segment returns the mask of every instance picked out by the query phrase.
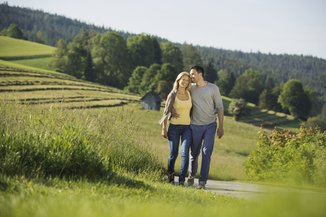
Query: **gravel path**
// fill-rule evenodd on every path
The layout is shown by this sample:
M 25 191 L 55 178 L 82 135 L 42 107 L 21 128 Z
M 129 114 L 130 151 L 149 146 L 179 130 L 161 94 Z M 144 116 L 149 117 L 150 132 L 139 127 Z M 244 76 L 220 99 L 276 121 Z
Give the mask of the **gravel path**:
M 224 181 L 208 180 L 206 186 L 206 191 L 210 191 L 218 194 L 249 199 L 257 198 L 264 195 L 275 193 L 292 193 L 309 194 L 313 194 L 321 196 L 326 199 L 326 190 L 323 191 L 319 190 L 301 188 L 293 187 L 286 187 L 270 185 L 258 184 L 247 183 L 234 181 Z M 195 183 L 194 188 L 197 187 L 198 179 L 195 179 Z M 174 180 L 178 180 L 177 178 Z

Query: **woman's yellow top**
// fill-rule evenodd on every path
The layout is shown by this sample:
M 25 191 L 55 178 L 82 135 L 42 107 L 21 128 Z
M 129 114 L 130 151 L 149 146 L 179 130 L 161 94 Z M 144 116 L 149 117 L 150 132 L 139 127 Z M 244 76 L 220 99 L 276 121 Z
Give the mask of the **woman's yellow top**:
M 172 117 L 170 120 L 170 123 L 176 125 L 189 125 L 190 123 L 190 112 L 192 105 L 191 95 L 190 94 L 187 90 L 188 98 L 187 100 L 180 100 L 176 95 L 175 101 L 173 105 L 173 107 L 175 110 L 178 115 L 179 113 L 179 117 L 177 118 Z

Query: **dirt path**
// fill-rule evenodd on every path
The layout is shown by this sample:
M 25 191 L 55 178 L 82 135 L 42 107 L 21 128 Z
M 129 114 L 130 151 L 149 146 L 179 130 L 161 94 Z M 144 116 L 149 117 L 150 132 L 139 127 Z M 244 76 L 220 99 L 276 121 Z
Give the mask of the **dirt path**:
M 322 191 L 318 190 L 306 189 L 302 188 L 288 187 L 276 186 L 272 185 L 256 184 L 232 181 L 224 181 L 208 180 L 206 186 L 206 191 L 210 191 L 217 194 L 230 196 L 243 198 L 248 199 L 258 198 L 258 197 L 273 193 L 294 193 L 311 194 L 315 194 L 326 198 L 326 190 Z M 194 187 L 198 186 L 197 185 L 198 181 L 196 178 Z

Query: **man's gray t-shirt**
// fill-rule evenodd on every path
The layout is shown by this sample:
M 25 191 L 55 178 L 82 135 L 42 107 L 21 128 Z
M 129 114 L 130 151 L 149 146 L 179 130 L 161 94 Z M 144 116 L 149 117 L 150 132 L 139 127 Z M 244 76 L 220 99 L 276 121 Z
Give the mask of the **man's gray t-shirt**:
M 219 89 L 216 85 L 208 82 L 206 83 L 208 84 L 202 87 L 198 87 L 197 85 L 192 85 L 191 89 L 192 101 L 193 105 L 192 110 L 191 120 L 191 124 L 200 125 L 204 125 L 216 122 L 216 116 L 217 112 L 219 112 L 223 110 L 223 104 Z

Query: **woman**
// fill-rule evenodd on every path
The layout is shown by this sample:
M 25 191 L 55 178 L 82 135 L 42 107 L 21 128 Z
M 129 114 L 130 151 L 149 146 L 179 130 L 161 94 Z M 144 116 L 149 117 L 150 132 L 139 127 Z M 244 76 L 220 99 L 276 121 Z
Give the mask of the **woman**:
M 181 72 L 177 77 L 174 83 L 172 90 L 167 97 L 166 104 L 163 115 L 160 121 L 162 125 L 162 131 L 161 135 L 165 138 L 168 138 L 169 145 L 170 149 L 170 153 L 168 159 L 168 167 L 167 178 L 169 183 L 174 183 L 174 169 L 176 158 L 177 160 L 180 138 L 181 140 L 181 162 L 179 178 L 179 185 L 184 185 L 186 175 L 188 167 L 189 161 L 189 149 L 191 142 L 190 117 L 190 111 L 192 106 L 192 102 L 191 97 L 189 90 L 191 86 L 191 81 L 189 72 Z M 172 109 L 174 113 L 179 114 L 177 118 L 171 116 Z M 169 125 L 167 129 L 167 126 L 169 121 Z

